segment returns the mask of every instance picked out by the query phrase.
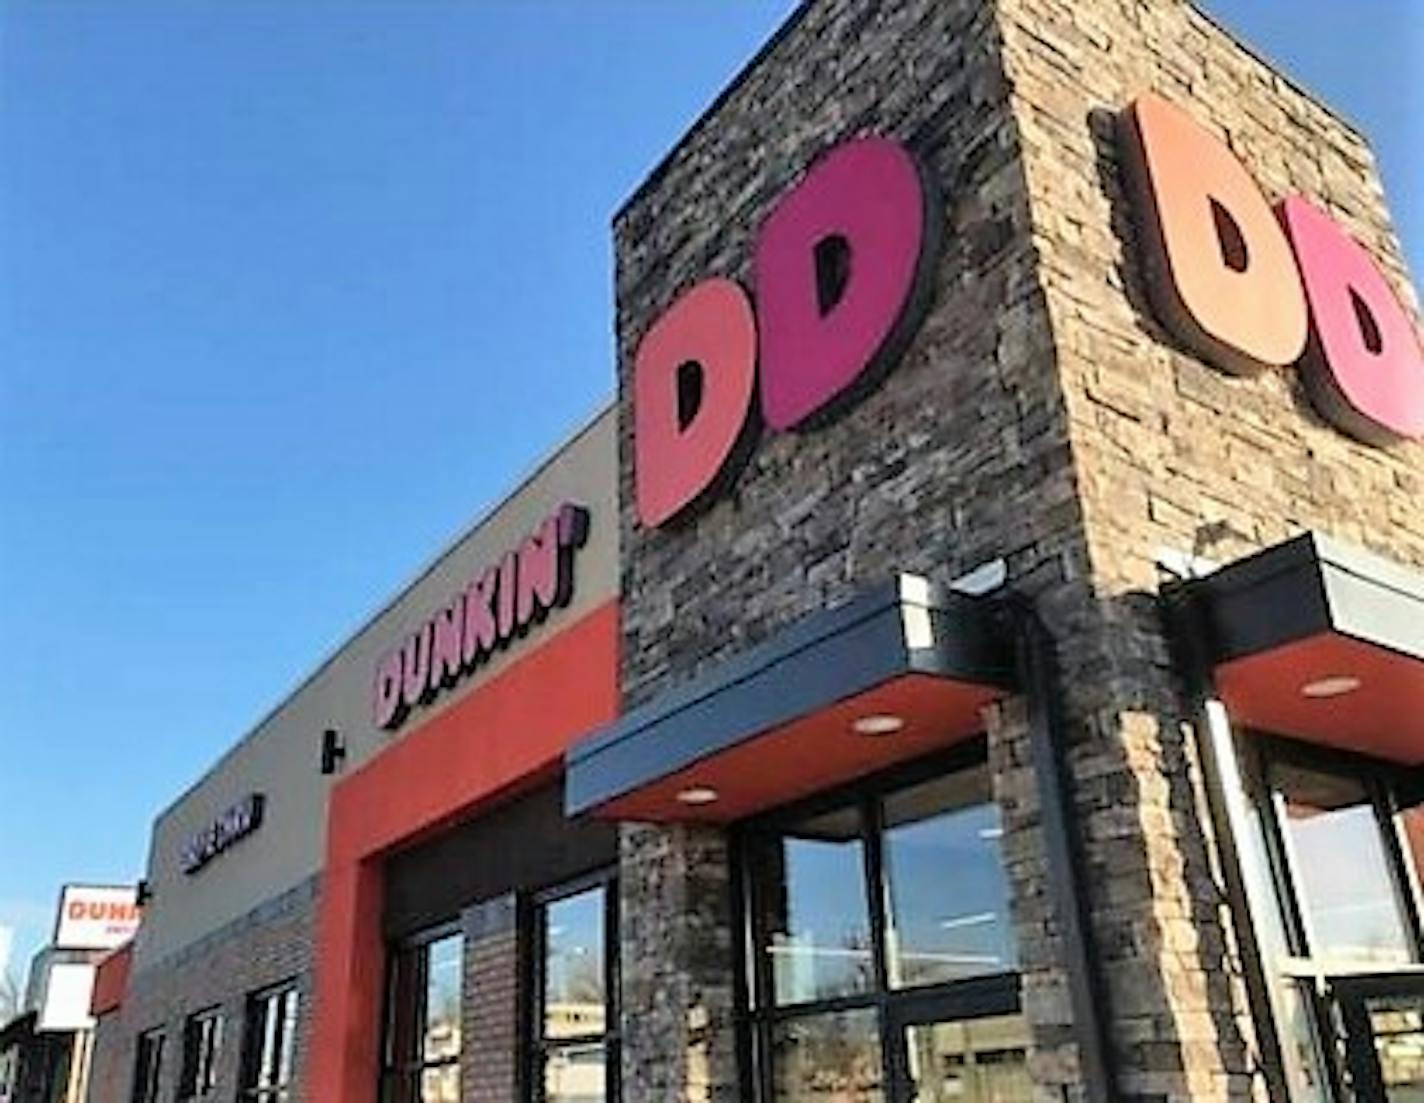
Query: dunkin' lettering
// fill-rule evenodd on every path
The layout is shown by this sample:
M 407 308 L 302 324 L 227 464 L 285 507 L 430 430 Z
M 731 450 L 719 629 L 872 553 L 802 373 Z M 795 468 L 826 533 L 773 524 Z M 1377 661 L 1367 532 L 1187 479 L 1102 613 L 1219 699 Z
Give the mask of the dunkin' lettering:
M 141 910 L 138 904 L 132 901 L 112 900 L 92 900 L 76 899 L 70 901 L 66 909 L 66 919 L 71 922 L 117 923 L 122 924 L 136 923 L 140 919 Z
M 373 689 L 373 721 L 377 727 L 393 731 L 401 725 L 412 708 L 431 701 L 437 693 L 485 663 L 492 654 L 543 621 L 550 611 L 566 606 L 573 596 L 575 552 L 587 542 L 589 515 L 585 508 L 566 503 L 553 512 L 515 549 L 484 570 L 376 664 Z
M 933 180 L 907 149 L 888 138 L 861 137 L 834 147 L 774 206 L 757 231 L 753 261 L 755 297 L 731 278 L 707 277 L 682 293 L 648 327 L 635 350 L 632 381 L 636 512 L 641 525 L 655 529 L 689 513 L 731 483 L 750 454 L 760 423 L 775 431 L 812 429 L 865 393 L 892 367 L 928 307 L 941 230 Z M 1235 375 L 1297 364 L 1314 407 L 1341 431 L 1375 446 L 1424 437 L 1424 362 L 1416 328 L 1372 258 L 1329 217 L 1300 196 L 1289 197 L 1273 209 L 1235 154 L 1182 110 L 1153 95 L 1144 95 L 1122 115 L 1153 310 L 1187 348 Z

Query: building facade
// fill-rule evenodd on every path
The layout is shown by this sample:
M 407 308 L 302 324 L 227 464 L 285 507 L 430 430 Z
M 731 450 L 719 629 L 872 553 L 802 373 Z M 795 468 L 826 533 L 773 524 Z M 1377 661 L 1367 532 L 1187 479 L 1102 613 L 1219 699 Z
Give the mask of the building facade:
M 616 401 L 342 649 L 156 821 L 140 935 L 101 980 L 92 1098 L 372 1101 L 1382 1100 L 1424 1092 L 1424 812 L 1424 382 L 1415 299 L 1365 137 L 1202 14 L 1181 0 L 814 0 L 798 10 L 616 214 Z

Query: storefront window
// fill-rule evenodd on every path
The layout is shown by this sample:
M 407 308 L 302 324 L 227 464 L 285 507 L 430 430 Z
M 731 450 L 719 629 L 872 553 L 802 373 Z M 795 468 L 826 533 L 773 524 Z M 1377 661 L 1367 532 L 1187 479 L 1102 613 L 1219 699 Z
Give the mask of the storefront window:
M 290 1097 L 294 1060 L 295 1037 L 298 1009 L 298 992 L 294 982 L 252 996 L 248 1002 L 241 1099 L 258 1103 L 285 1103 Z
M 182 1073 L 180 1079 L 179 1098 L 186 1100 L 203 1100 L 211 1097 L 216 1087 L 218 1057 L 221 1049 L 223 1023 L 221 1011 L 214 1009 L 191 1016 L 185 1024 Z
M 463 975 L 463 938 L 459 933 L 443 930 L 418 937 L 397 950 L 392 961 L 384 1082 L 386 1103 L 458 1103 Z
M 757 896 L 764 903 L 763 928 L 768 938 L 762 947 L 769 960 L 774 998 L 779 1005 L 824 1000 L 872 991 L 875 986 L 869 906 L 865 879 L 864 828 L 859 808 L 849 807 L 813 816 L 791 825 L 776 838 L 768 840 L 758 866 Z
M 547 1103 L 595 1103 L 616 1097 L 617 1040 L 613 999 L 616 953 L 616 896 L 607 880 L 565 893 L 545 895 L 536 909 L 538 1003 L 535 1044 L 538 1066 L 533 1077 L 541 1097 Z
M 133 1103 L 159 1103 L 166 1037 L 162 1030 L 152 1030 L 139 1034 L 136 1045 L 136 1062 L 134 1087 L 132 1095 Z
M 1405 965 L 1415 957 L 1399 886 L 1390 865 L 1385 828 L 1369 786 L 1359 777 L 1277 762 L 1271 771 L 1274 788 L 1278 794 L 1298 901 L 1311 957 L 1381 966 Z
M 1009 889 L 999 851 L 1000 829 L 997 806 L 984 798 L 988 791 L 987 767 L 982 766 L 916 785 L 888 796 L 884 802 L 884 864 L 890 908 L 887 932 L 889 979 L 894 988 L 943 983 L 980 975 L 1000 973 L 1017 968 L 1017 952 L 1008 912 Z
M 1014 1103 L 1032 1098 L 1027 1072 L 1028 1030 L 1020 1011 L 1017 947 L 1008 912 L 1009 891 L 1000 850 L 1001 827 L 981 744 L 857 788 L 843 799 L 828 798 L 802 810 L 788 809 L 743 826 L 750 908 L 748 1017 L 762 1098 L 769 1103 Z

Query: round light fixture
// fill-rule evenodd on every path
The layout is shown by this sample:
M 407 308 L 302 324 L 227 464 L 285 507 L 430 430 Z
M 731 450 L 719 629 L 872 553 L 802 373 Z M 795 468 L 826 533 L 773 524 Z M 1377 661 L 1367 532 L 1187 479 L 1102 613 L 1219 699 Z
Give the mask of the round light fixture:
M 1362 684 L 1359 678 L 1351 676 L 1329 676 L 1312 681 L 1302 686 L 1300 692 L 1307 698 L 1320 699 L 1331 698 L 1350 693 L 1358 689 Z
M 905 725 L 904 719 L 900 716 L 888 714 L 872 714 L 857 718 L 852 724 L 852 728 L 855 733 L 868 736 L 883 736 L 893 734 L 902 730 Z
M 717 790 L 704 786 L 695 786 L 684 789 L 677 793 L 676 799 L 682 804 L 690 806 L 702 806 L 710 804 L 718 800 L 719 796 Z

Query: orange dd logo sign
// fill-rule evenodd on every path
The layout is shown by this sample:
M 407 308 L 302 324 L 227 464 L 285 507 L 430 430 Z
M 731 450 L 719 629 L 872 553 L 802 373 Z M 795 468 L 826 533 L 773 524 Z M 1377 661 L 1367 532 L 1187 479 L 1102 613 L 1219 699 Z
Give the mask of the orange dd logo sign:
M 1288 197 L 1273 210 L 1245 168 L 1226 146 L 1181 109 L 1154 95 L 1143 95 L 1123 116 L 1131 182 L 1138 206 L 1149 293 L 1161 321 L 1187 346 L 1222 369 L 1240 374 L 1298 363 L 1313 404 L 1337 428 L 1369 444 L 1385 445 L 1401 439 L 1424 437 L 1424 359 L 1413 323 L 1372 258 L 1335 221 L 1301 196 Z

